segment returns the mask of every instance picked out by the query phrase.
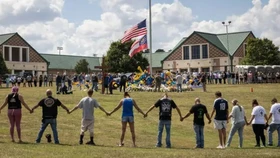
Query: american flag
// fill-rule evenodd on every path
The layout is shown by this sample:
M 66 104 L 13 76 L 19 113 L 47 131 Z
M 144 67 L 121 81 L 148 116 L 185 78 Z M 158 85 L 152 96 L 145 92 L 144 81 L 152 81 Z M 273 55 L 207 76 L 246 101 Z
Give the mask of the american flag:
M 123 43 L 124 43 L 131 40 L 133 38 L 138 37 L 144 35 L 148 34 L 147 33 L 146 23 L 146 19 L 144 20 L 131 28 L 125 32 L 124 36 L 121 41 Z

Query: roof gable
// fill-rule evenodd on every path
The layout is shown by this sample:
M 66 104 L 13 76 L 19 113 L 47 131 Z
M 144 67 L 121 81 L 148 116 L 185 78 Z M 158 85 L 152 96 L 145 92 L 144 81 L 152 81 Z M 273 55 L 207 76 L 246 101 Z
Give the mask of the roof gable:
M 215 34 L 202 32 L 194 31 L 190 36 L 182 38 L 179 42 L 172 50 L 162 61 L 166 60 L 169 56 L 175 52 L 179 47 L 195 34 L 196 34 L 203 38 L 225 53 L 225 54 L 229 54 L 227 52 L 227 34 Z M 251 33 L 254 37 L 255 37 L 253 33 L 250 31 L 246 31 L 242 32 L 238 32 L 228 33 L 229 43 L 229 51 L 230 55 L 234 55 L 234 54 L 240 46 Z
M 247 32 L 243 32 L 229 33 L 228 36 L 229 50 L 229 54 L 232 55 L 234 54 L 239 47 L 249 35 L 251 32 L 249 31 L 245 31 Z M 227 48 L 227 34 L 217 34 L 218 39 L 219 39 L 225 48 Z
M 10 33 L 8 34 L 0 34 L 0 45 L 1 45 L 8 40 L 17 33 Z
M 70 69 L 74 69 L 78 61 L 79 61 L 82 59 L 87 59 L 85 60 L 89 63 L 89 67 L 91 70 L 95 70 L 97 68 L 93 68 L 96 66 L 100 66 L 100 57 L 96 57 L 82 56 L 62 55 L 52 54 L 41 54 L 48 62 L 49 60 L 49 69 L 66 69 L 64 70 Z
M 211 43 L 220 49 L 224 52 L 227 53 L 227 49 L 226 48 L 217 36 L 216 34 L 207 33 L 201 32 L 196 32 L 195 30 L 196 35 L 197 34 L 208 41 L 209 42 Z

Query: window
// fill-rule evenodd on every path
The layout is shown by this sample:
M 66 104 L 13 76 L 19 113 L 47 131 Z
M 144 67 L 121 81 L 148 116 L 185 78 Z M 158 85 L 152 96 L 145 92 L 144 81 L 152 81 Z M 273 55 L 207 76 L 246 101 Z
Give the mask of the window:
M 5 61 L 9 61 L 22 62 L 29 62 L 29 48 L 27 47 L 18 46 L 14 46 L 4 45 L 3 48 L 3 56 Z
M 20 61 L 20 48 L 16 47 L 12 47 L 12 61 Z
M 5 60 L 4 58 L 5 61 L 9 61 L 9 56 L 10 58 L 9 51 L 9 47 L 4 47 L 4 56 Z
M 203 59 L 208 58 L 208 46 L 206 45 L 202 45 L 202 57 Z
M 23 62 L 27 62 L 27 48 L 22 48 L 22 60 Z
M 188 60 L 189 58 L 189 46 L 184 46 L 183 49 L 183 60 Z
M 192 53 L 192 59 L 200 59 L 200 45 L 195 45 L 191 47 L 192 51 L 191 55 Z

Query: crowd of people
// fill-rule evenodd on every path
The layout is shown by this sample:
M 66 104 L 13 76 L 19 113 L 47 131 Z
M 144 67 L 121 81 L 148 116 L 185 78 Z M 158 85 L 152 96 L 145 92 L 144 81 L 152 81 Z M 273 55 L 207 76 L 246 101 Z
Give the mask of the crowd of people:
M 260 105 L 256 99 L 252 100 L 252 109 L 251 117 L 248 122 L 246 117 L 244 107 L 238 104 L 236 99 L 232 100 L 232 110 L 229 114 L 229 106 L 227 100 L 222 98 L 222 93 L 218 91 L 215 94 L 216 98 L 210 115 L 205 105 L 203 105 L 200 99 L 196 98 L 194 104 L 185 116 L 182 115 L 180 110 L 175 101 L 170 98 L 167 93 L 164 93 L 163 97 L 159 99 L 148 109 L 146 113 L 141 110 L 134 99 L 129 96 L 128 92 L 124 92 L 124 98 L 120 100 L 119 104 L 110 112 L 108 112 L 99 104 L 97 100 L 93 98 L 94 89 L 89 89 L 86 97 L 82 98 L 78 104 L 70 111 L 59 99 L 52 97 L 52 92 L 49 88 L 46 92 L 47 97 L 40 100 L 38 104 L 31 109 L 25 102 L 23 96 L 19 92 L 19 88 L 14 85 L 10 94 L 7 95 L 4 102 L 0 108 L 0 112 L 4 107 L 8 105 L 8 116 L 10 123 L 10 135 L 13 143 L 15 142 L 14 133 L 14 126 L 16 126 L 19 142 L 22 142 L 21 135 L 21 111 L 22 105 L 32 114 L 37 107 L 42 107 L 42 123 L 35 143 L 40 143 L 44 132 L 48 125 L 50 125 L 53 131 L 54 143 L 59 144 L 56 119 L 58 114 L 58 106 L 62 107 L 69 114 L 78 109 L 82 109 L 82 117 L 79 143 L 83 144 L 84 133 L 89 130 L 90 136 L 90 140 L 85 144 L 95 145 L 94 138 L 94 108 L 100 108 L 108 117 L 121 108 L 122 108 L 122 116 L 121 120 L 122 124 L 122 131 L 119 146 L 124 146 L 124 140 L 127 124 L 129 125 L 132 136 L 133 146 L 136 147 L 136 138 L 134 124 L 134 117 L 133 106 L 145 117 L 147 117 L 149 112 L 155 108 L 159 108 L 159 114 L 158 133 L 156 147 L 162 147 L 162 137 L 163 129 L 166 128 L 166 147 L 171 149 L 171 123 L 172 109 L 176 109 L 180 117 L 180 122 L 187 118 L 192 114 L 194 114 L 193 123 L 196 139 L 196 144 L 195 148 L 205 148 L 204 141 L 204 116 L 206 116 L 209 124 L 213 121 L 215 130 L 217 129 L 219 136 L 219 144 L 217 148 L 225 148 L 230 147 L 232 138 L 236 132 L 238 132 L 239 138 L 239 147 L 243 148 L 243 132 L 244 126 L 252 124 L 253 131 L 255 134 L 256 143 L 255 147 L 267 146 L 273 146 L 272 133 L 277 130 L 278 134 L 278 138 L 277 147 L 280 147 L 280 104 L 275 97 L 271 101 L 272 105 L 268 117 L 265 109 Z M 227 124 L 229 119 L 232 119 L 232 126 L 230 130 L 228 139 L 226 139 L 226 132 Z M 267 127 L 268 139 L 268 144 L 266 141 L 264 131 Z M 51 135 L 45 136 L 48 138 L 48 142 L 51 142 Z M 270 118 L 273 120 L 269 123 Z M 261 139 L 262 144 L 259 143 Z

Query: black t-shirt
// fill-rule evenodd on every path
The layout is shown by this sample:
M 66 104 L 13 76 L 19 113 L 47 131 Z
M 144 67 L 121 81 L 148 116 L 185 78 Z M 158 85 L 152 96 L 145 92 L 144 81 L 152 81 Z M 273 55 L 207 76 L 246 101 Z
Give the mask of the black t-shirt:
M 61 102 L 59 100 L 52 97 L 49 97 L 42 99 L 39 103 L 38 105 L 42 107 L 43 119 L 50 119 L 55 118 L 57 117 L 57 113 L 58 113 L 57 107 L 61 105 Z
M 171 120 L 172 110 L 172 108 L 176 108 L 177 106 L 173 100 L 171 99 L 165 98 L 161 98 L 163 99 L 159 99 L 155 104 L 155 107 L 160 107 L 159 110 L 159 119 L 162 120 Z
M 214 103 L 214 107 L 216 111 L 216 114 L 215 119 L 218 120 L 227 120 L 227 114 L 228 106 L 228 102 L 225 100 L 221 98 L 219 98 L 215 100 Z
M 193 106 L 192 107 L 189 112 L 194 114 L 194 118 L 193 123 L 197 125 L 203 125 L 203 126 L 205 125 L 204 120 L 204 114 L 207 113 L 207 109 L 205 105 L 201 104 L 197 104 Z
M 204 73 L 201 77 L 201 82 L 204 83 L 206 82 L 206 75 Z
M 8 95 L 8 109 L 21 109 L 22 108 L 21 105 L 21 100 L 20 102 L 19 98 L 18 94 L 16 94 L 12 93 Z
M 162 79 L 160 76 L 158 76 L 155 78 L 156 82 L 156 83 L 160 84 Z
M 119 82 L 125 83 L 127 80 L 127 76 L 126 75 L 122 75 L 121 77 L 121 81 Z
M 93 76 L 92 78 L 92 82 L 98 82 L 98 80 L 97 76 Z

